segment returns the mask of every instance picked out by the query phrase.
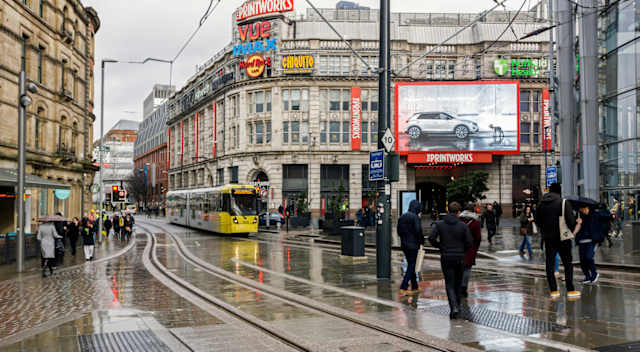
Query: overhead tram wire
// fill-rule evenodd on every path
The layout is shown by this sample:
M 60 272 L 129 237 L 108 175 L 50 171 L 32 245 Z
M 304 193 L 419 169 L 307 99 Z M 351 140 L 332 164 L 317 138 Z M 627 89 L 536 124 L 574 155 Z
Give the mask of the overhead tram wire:
M 516 13 L 513 17 L 508 24 L 496 39 L 488 46 L 479 52 L 474 55 L 480 55 L 485 53 L 499 41 L 503 36 L 512 26 L 521 11 L 524 7 L 525 3 L 526 5 L 527 0 L 523 0 L 522 4 Z M 519 39 L 515 33 L 514 31 L 514 36 L 516 37 L 516 41 L 520 40 Z
M 201 28 L 208 18 L 213 12 L 221 2 L 221 0 L 218 0 L 214 6 L 213 4 L 214 0 L 210 0 L 210 4 L 204 14 L 201 18 L 198 25 L 194 31 L 189 37 L 185 43 L 171 61 L 174 63 L 183 52 L 190 43 Z

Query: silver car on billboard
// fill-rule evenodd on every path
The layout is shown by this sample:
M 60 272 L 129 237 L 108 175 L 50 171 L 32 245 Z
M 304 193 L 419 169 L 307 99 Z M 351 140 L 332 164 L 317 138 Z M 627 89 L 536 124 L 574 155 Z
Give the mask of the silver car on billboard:
M 472 121 L 459 118 L 452 113 L 437 111 L 429 112 L 418 112 L 412 115 L 406 122 L 406 127 L 405 132 L 413 139 L 417 139 L 426 134 L 452 134 L 459 139 L 466 139 L 470 134 L 474 134 L 479 131 L 479 127 L 477 123 Z

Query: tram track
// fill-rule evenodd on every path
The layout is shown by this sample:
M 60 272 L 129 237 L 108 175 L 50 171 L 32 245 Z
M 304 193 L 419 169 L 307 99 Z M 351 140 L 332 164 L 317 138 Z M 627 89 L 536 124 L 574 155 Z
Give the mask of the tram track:
M 382 321 L 361 316 L 357 314 L 286 291 L 276 288 L 230 272 L 205 261 L 190 253 L 180 238 L 174 235 L 161 226 L 154 224 L 146 223 L 138 226 L 146 231 L 152 239 L 153 249 L 149 255 L 156 268 L 169 276 L 174 283 L 192 292 L 207 301 L 212 301 L 212 297 L 187 283 L 176 275 L 167 271 L 155 258 L 155 247 L 157 243 L 156 235 L 148 227 L 152 227 L 161 230 L 156 232 L 164 233 L 175 245 L 176 252 L 187 262 L 202 271 L 227 281 L 261 293 L 320 314 L 341 320 L 373 331 L 378 334 L 393 338 L 400 342 L 414 346 L 419 350 L 430 351 L 476 351 L 475 349 L 414 331 L 403 329 Z M 265 332 L 277 339 L 298 350 L 305 351 L 317 350 L 313 345 L 307 344 L 289 336 L 280 336 L 282 332 L 272 329 Z M 238 309 L 216 299 L 211 303 L 245 321 L 247 313 L 238 313 Z M 263 329 L 264 322 L 257 323 L 253 317 L 249 322 L 254 328 Z

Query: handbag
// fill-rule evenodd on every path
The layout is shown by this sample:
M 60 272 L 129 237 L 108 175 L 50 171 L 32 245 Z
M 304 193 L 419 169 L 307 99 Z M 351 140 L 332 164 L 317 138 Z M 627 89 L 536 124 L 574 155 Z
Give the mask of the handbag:
M 574 238 L 574 234 L 573 233 L 569 228 L 566 223 L 566 220 L 564 216 L 565 212 L 565 204 L 566 200 L 564 198 L 562 201 L 562 212 L 560 217 L 559 215 L 559 220 L 560 240 L 563 241 L 570 240 Z
M 527 234 L 527 229 L 525 227 L 521 227 L 520 229 L 520 233 L 522 236 L 526 236 Z
M 419 248 L 416 260 L 415 273 L 419 275 L 422 271 L 422 266 L 425 253 L 424 248 L 422 245 Z
M 538 229 L 536 224 L 535 223 L 534 221 L 532 224 L 533 234 L 536 235 L 538 234 Z

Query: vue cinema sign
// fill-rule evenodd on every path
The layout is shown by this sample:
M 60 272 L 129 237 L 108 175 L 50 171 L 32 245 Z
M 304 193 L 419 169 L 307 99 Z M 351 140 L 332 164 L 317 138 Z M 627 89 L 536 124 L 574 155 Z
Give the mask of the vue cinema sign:
M 272 50 L 276 51 L 277 49 L 276 43 L 277 39 L 275 38 L 270 38 L 271 23 L 267 21 L 262 21 L 249 24 L 238 25 L 238 30 L 240 37 L 241 43 L 233 46 L 233 55 L 234 57 L 252 54 L 261 53 Z

